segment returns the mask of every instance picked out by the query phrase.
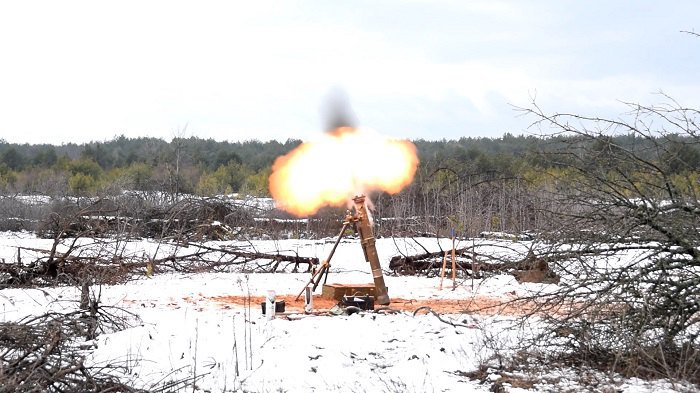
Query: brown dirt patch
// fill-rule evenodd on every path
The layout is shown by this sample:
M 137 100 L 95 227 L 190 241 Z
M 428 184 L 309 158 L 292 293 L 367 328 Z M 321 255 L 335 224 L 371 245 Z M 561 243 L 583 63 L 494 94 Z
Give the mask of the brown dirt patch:
M 462 313 L 492 315 L 498 314 L 505 315 L 523 315 L 531 309 L 522 305 L 506 304 L 511 299 L 478 296 L 467 299 L 410 299 L 392 298 L 388 309 L 409 312 L 413 312 L 422 307 L 429 307 L 437 313 L 451 313 L 455 314 Z M 219 303 L 223 309 L 233 306 L 243 306 L 250 302 L 250 306 L 260 311 L 260 304 L 266 300 L 264 296 L 253 296 L 249 298 L 245 296 L 214 296 L 205 299 Z M 303 296 L 297 300 L 295 295 L 277 295 L 276 300 L 285 302 L 285 313 L 303 312 L 304 304 Z M 319 294 L 313 297 L 313 306 L 315 311 L 324 312 L 329 310 L 339 302 L 335 300 L 322 298 Z M 375 309 L 379 309 L 383 306 L 375 305 Z

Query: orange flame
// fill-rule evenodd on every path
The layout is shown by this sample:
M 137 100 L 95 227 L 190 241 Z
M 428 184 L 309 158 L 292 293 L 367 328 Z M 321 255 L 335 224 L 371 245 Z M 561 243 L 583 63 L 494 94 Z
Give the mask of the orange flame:
M 279 207 L 296 216 L 307 216 L 314 213 L 324 206 L 341 206 L 347 204 L 352 196 L 378 190 L 393 194 L 397 193 L 412 181 L 419 162 L 414 144 L 406 140 L 391 140 L 369 130 L 347 127 L 341 127 L 329 133 L 324 134 L 317 140 L 303 143 L 285 156 L 278 157 L 274 163 L 269 180 L 270 192 Z

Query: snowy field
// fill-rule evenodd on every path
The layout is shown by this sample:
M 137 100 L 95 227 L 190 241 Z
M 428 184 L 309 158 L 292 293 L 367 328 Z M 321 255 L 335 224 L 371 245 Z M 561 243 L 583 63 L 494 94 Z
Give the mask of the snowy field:
M 466 304 L 479 298 L 506 299 L 547 289 L 547 284 L 519 284 L 511 275 L 500 275 L 481 280 L 460 280 L 454 285 L 448 277 L 439 290 L 439 277 L 398 277 L 385 274 L 385 281 L 398 312 L 363 312 L 350 315 L 335 315 L 328 313 L 304 314 L 303 297 L 296 303 L 288 302 L 286 313 L 269 320 L 262 314 L 259 299 L 272 290 L 279 298 L 300 293 L 311 277 L 310 273 L 157 273 L 150 277 L 142 276 L 125 284 L 91 288 L 103 307 L 112 307 L 115 313 L 131 313 L 131 327 L 121 331 L 99 335 L 97 339 L 83 344 L 91 348 L 86 363 L 93 365 L 117 365 L 124 380 L 146 390 L 170 381 L 172 392 L 194 381 L 185 391 L 220 392 L 489 392 L 500 376 L 497 370 L 487 370 L 487 383 L 469 379 L 464 373 L 476 370 L 482 364 L 492 364 L 494 342 L 507 354 L 507 346 L 538 329 L 536 321 L 527 329 L 513 329 L 513 315 L 453 311 L 439 316 L 426 312 L 416 312 L 420 301 L 449 301 Z M 14 321 L 26 316 L 77 308 L 81 289 L 74 287 L 53 288 L 0 290 L 0 321 Z M 673 385 L 664 381 L 649 383 L 637 380 L 623 380 L 593 387 L 576 385 L 575 370 L 552 370 L 526 388 L 503 383 L 506 392 L 607 391 L 624 392 L 674 392 Z M 342 241 L 332 260 L 328 283 L 372 283 L 370 271 L 357 240 L 350 239 Z M 225 242 L 260 252 L 279 252 L 326 259 L 335 239 L 315 240 L 256 241 L 243 243 Z M 29 233 L 3 233 L 0 237 L 0 259 L 15 261 L 17 248 L 50 249 L 51 241 L 36 238 Z M 386 239 L 377 240 L 379 256 L 386 273 L 390 257 L 401 253 L 409 255 L 424 252 L 413 239 Z M 525 253 L 531 243 L 478 239 L 479 253 Z M 119 245 L 125 253 L 159 256 L 174 251 L 167 246 L 144 240 Z M 440 250 L 436 239 L 416 239 L 430 251 Z M 450 239 L 441 239 L 442 250 L 452 247 Z M 250 300 L 250 304 L 228 301 L 234 297 Z M 23 260 L 28 261 L 36 256 L 24 251 Z M 462 247 L 473 243 L 469 240 L 456 245 Z

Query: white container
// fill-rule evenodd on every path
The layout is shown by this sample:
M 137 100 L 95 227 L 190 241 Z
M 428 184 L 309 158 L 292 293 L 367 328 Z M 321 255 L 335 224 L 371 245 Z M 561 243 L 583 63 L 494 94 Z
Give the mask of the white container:
M 311 313 L 313 310 L 313 297 L 312 288 L 307 286 L 305 289 L 304 304 L 304 309 L 305 313 Z
M 275 298 L 276 296 L 275 291 L 271 290 L 270 289 L 267 293 L 266 302 L 266 313 L 265 313 L 267 320 L 270 320 L 274 318 L 275 312 Z

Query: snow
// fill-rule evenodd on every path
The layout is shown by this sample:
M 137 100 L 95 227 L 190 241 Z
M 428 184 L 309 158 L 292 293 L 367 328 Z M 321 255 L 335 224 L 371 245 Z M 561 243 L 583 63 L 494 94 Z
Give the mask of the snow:
M 256 392 L 405 392 L 490 392 L 492 384 L 468 379 L 464 374 L 489 360 L 494 353 L 493 342 L 501 343 L 504 347 L 537 330 L 536 322 L 527 330 L 512 329 L 514 317 L 504 315 L 468 314 L 454 313 L 441 316 L 451 324 L 442 322 L 434 314 L 405 311 L 393 313 L 365 312 L 348 315 L 308 315 L 301 312 L 267 320 L 262 314 L 259 302 L 253 302 L 248 306 L 221 301 L 222 296 L 264 296 L 272 289 L 278 296 L 298 294 L 310 279 L 310 273 L 252 273 L 162 273 L 136 279 L 124 284 L 91 288 L 103 307 L 111 307 L 114 312 L 131 314 L 132 328 L 99 335 L 86 362 L 92 365 L 121 365 L 123 379 L 145 389 L 170 381 L 195 381 L 197 392 L 251 391 Z M 477 296 L 508 297 L 546 290 L 545 284 L 519 284 L 511 275 L 498 275 L 482 280 L 458 281 L 455 289 L 448 277 L 442 290 L 438 289 L 439 277 L 384 276 L 391 298 L 410 300 L 443 299 L 469 300 Z M 0 321 L 15 321 L 25 316 L 74 307 L 81 296 L 77 287 L 54 287 L 38 289 L 0 289 Z M 346 238 L 340 244 L 331 262 L 329 282 L 350 283 L 371 283 L 372 278 L 358 241 Z M 261 252 L 282 252 L 326 259 L 335 239 L 315 240 L 259 240 L 247 242 L 212 242 L 206 244 L 246 247 Z M 377 239 L 377 250 L 386 270 L 390 256 L 448 249 L 452 244 L 451 239 L 418 238 L 414 239 L 385 239 Z M 29 233 L 1 233 L 0 238 L 0 258 L 14 262 L 18 247 L 49 249 L 52 240 L 38 239 Z M 457 242 L 457 247 L 475 244 L 479 253 L 500 254 L 505 257 L 526 253 L 532 243 L 492 239 L 464 239 Z M 149 240 L 121 242 L 125 255 L 165 256 L 169 253 L 187 253 L 186 249 Z M 651 382 L 629 379 L 614 387 L 621 392 L 675 392 L 674 387 L 665 381 Z M 506 385 L 508 392 L 580 390 L 571 374 L 557 374 L 558 384 L 537 384 L 532 391 Z M 80 242 L 86 247 L 97 244 L 88 238 Z M 495 382 L 500 376 L 495 370 L 487 377 Z M 24 251 L 23 262 L 37 255 Z
M 402 384 L 416 391 L 441 390 L 470 383 L 445 374 L 445 365 L 456 370 L 474 367 L 474 357 L 466 355 L 475 338 L 475 332 L 463 332 L 442 323 L 430 316 L 406 317 L 399 318 L 386 315 L 355 314 L 350 316 L 324 317 L 308 317 L 293 321 L 278 319 L 267 322 L 254 311 L 250 322 L 240 312 L 205 307 L 196 311 L 189 307 L 171 310 L 154 309 L 146 311 L 143 325 L 126 331 L 101 337 L 93 361 L 99 364 L 115 358 L 133 359 L 130 368 L 142 376 L 158 380 L 173 370 L 182 370 L 181 375 L 171 375 L 176 379 L 193 375 L 192 364 L 197 360 L 200 374 L 206 374 L 198 384 L 201 389 L 219 391 L 243 387 L 257 391 L 276 390 L 281 387 L 286 391 L 323 391 L 349 389 L 356 391 L 382 391 L 382 384 Z M 250 347 L 245 346 L 246 328 L 251 339 Z
M 43 195 L 27 195 L 22 194 L 18 195 L 9 197 L 18 200 L 27 205 L 34 205 L 38 206 L 45 205 L 51 202 L 51 197 Z

